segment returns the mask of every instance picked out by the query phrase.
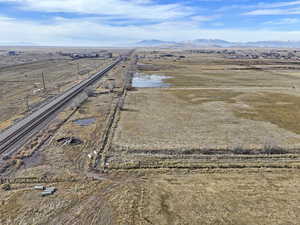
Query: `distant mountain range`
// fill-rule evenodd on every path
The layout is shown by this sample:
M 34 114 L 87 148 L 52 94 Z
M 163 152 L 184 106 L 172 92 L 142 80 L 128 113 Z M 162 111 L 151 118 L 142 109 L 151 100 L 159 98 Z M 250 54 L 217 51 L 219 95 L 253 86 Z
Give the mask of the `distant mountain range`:
M 135 44 L 138 46 L 151 46 L 166 45 L 175 45 L 178 43 L 174 42 L 165 41 L 157 40 L 145 40 L 141 41 Z
M 144 40 L 139 42 L 135 44 L 135 46 L 144 47 L 166 46 L 187 47 L 241 47 L 272 47 L 293 48 L 300 48 L 300 41 L 269 41 L 247 42 L 231 42 L 219 39 L 197 39 L 192 41 L 182 42 L 163 41 L 159 40 Z
M 183 42 L 167 41 L 152 39 L 154 40 L 143 40 L 128 46 L 135 47 L 165 47 L 169 46 L 176 47 L 218 47 L 226 48 L 233 47 L 258 47 L 281 48 L 300 48 L 300 41 L 268 41 L 246 42 L 232 42 L 220 39 L 197 39 Z M 0 46 L 43 46 L 38 44 L 29 42 L 0 42 Z
M 30 42 L 0 42 L 0 46 L 38 46 L 37 44 Z

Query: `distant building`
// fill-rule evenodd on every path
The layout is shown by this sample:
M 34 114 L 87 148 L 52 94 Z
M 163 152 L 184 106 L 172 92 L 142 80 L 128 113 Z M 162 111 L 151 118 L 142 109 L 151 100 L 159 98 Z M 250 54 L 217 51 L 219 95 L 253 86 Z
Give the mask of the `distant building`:
M 7 55 L 10 56 L 16 56 L 17 54 L 17 52 L 15 51 L 8 51 Z
M 113 57 L 113 53 L 109 52 L 108 51 L 107 56 L 108 58 L 112 58 Z
M 59 52 L 58 54 L 62 55 L 63 56 L 68 56 L 74 59 L 87 58 L 101 58 L 105 59 L 108 58 L 112 58 L 113 56 L 114 55 L 110 52 L 105 52 L 101 51 L 101 52 L 82 53 L 67 53 Z

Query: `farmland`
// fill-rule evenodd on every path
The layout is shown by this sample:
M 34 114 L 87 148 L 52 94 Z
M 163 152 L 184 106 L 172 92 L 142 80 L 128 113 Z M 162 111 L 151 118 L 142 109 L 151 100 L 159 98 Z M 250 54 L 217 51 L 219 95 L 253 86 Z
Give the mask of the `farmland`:
M 192 162 L 192 167 L 195 166 L 195 161 L 200 160 L 202 168 L 203 160 L 208 163 L 207 158 L 219 159 L 224 154 L 226 164 L 238 161 L 238 165 L 250 163 L 255 167 L 255 157 L 257 162 L 266 161 L 270 162 L 270 157 L 262 157 L 268 150 L 280 153 L 281 157 L 273 157 L 274 163 L 280 163 L 286 158 L 298 159 L 300 137 L 298 132 L 299 124 L 294 122 L 297 118 L 298 104 L 300 97 L 298 89 L 300 69 L 296 67 L 292 70 L 277 68 L 277 64 L 285 64 L 287 68 L 292 65 L 293 61 L 259 60 L 240 60 L 223 58 L 217 55 L 193 54 L 183 52 L 173 53 L 173 57 L 163 58 L 154 53 L 142 52 L 143 57 L 138 67 L 141 74 L 155 74 L 168 77 L 163 81 L 171 86 L 158 88 L 139 88 L 135 91 L 129 93 L 126 101 L 125 110 L 121 115 L 119 126 L 116 131 L 113 146 L 115 157 L 111 154 L 111 163 L 115 166 L 114 162 L 124 161 L 124 165 L 132 163 L 136 168 L 136 161 L 142 162 L 146 160 L 148 165 L 154 157 L 155 163 L 160 156 L 162 160 L 159 164 L 168 164 L 175 167 L 185 160 L 184 166 Z M 251 160 L 244 161 L 245 155 L 251 155 Z M 174 158 L 174 166 L 170 161 Z M 234 157 L 233 162 L 228 159 Z M 131 156 L 136 160 L 131 161 Z M 184 55 L 183 59 L 178 57 Z M 238 156 L 228 156 L 233 154 Z
M 145 49 L 141 48 L 89 88 L 83 96 L 79 96 L 70 107 L 60 113 L 50 126 L 21 149 L 20 153 L 10 159 L 11 164 L 1 172 L 2 177 L 19 178 L 41 178 L 43 185 L 56 187 L 57 191 L 53 196 L 43 197 L 33 188 L 36 183 L 12 183 L 9 190 L 0 189 L 0 224 L 131 224 L 175 224 L 298 224 L 300 197 L 297 191 L 300 186 L 299 170 L 300 166 L 300 119 L 298 113 L 300 106 L 300 68 L 298 58 L 267 58 L 268 54 L 260 53 L 270 50 L 258 49 L 256 54 L 267 56 L 250 59 L 232 55 L 215 50 L 203 51 L 172 49 Z M 3 127 L 26 114 L 21 96 L 40 88 L 33 86 L 42 71 L 47 71 L 47 92 L 59 93 L 57 86 L 61 86 L 62 91 L 110 63 L 110 59 L 80 59 L 72 60 L 59 56 L 54 60 L 21 64 L 17 63 L 0 69 L 0 78 L 4 81 L 24 78 L 27 83 L 12 83 L 13 89 L 3 85 L 4 91 L 1 123 Z M 43 91 L 39 96 L 30 100 L 40 103 L 50 96 Z M 127 52 L 123 49 L 113 49 L 114 56 Z M 86 73 L 78 74 L 78 62 Z M 132 87 L 127 83 L 133 74 Z M 51 51 L 68 51 L 65 49 L 52 49 Z M 135 87 L 137 79 L 140 86 Z

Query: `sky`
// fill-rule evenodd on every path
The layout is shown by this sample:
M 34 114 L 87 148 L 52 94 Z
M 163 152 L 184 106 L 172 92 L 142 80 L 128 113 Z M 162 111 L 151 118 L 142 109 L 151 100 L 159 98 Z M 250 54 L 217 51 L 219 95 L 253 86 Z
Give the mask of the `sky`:
M 51 46 L 125 46 L 143 40 L 155 39 L 167 41 L 187 41 L 197 39 L 223 39 L 229 41 L 264 41 L 268 40 L 291 41 L 300 40 L 300 0 L 195 0 L 73 0 L 0 0 L 0 45 L 19 43 L 28 43 Z

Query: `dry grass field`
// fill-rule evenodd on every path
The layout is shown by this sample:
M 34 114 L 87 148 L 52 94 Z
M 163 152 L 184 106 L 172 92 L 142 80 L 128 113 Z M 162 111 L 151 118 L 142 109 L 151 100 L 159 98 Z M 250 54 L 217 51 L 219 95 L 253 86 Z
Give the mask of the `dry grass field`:
M 58 225 L 62 224 L 121 225 L 127 224 L 132 225 L 141 224 L 174 225 L 185 224 L 189 225 L 208 224 L 243 224 L 247 225 L 266 224 L 280 225 L 285 224 L 298 224 L 299 218 L 299 207 L 300 201 L 298 192 L 299 186 L 299 171 L 287 170 L 259 170 L 236 170 L 192 171 L 185 170 L 177 171 L 154 171 L 129 173 L 125 172 L 112 173 L 109 177 L 104 178 L 100 181 L 85 181 L 67 184 L 68 183 L 54 184 L 58 189 L 57 193 L 53 196 L 44 198 L 40 197 L 38 191 L 33 191 L 30 186 L 13 185 L 13 190 L 9 192 L 0 191 L 2 203 L 0 207 L 0 224 L 45 224 Z
M 300 125 L 298 116 L 300 96 L 298 88 L 300 84 L 300 67 L 294 66 L 294 62 L 284 61 L 286 67 L 297 67 L 290 71 L 276 68 L 279 62 L 267 60 L 230 60 L 217 56 L 198 55 L 186 54 L 186 58 L 181 60 L 154 58 L 148 52 L 148 58 L 141 59 L 140 73 L 165 75 L 171 77 L 164 81 L 172 86 L 168 88 L 140 88 L 128 94 L 126 105 L 127 110 L 122 112 L 121 119 L 115 137 L 114 147 L 125 150 L 130 149 L 141 150 L 146 149 L 150 150 L 161 149 L 214 149 L 239 147 L 261 149 L 266 145 L 283 146 L 289 149 L 297 149 L 300 143 L 299 129 Z M 265 70 L 267 66 L 273 68 Z M 152 64 L 155 69 L 151 71 Z
M 0 99 L 1 103 L 0 110 L 0 129 L 3 129 L 12 124 L 14 120 L 13 115 L 26 114 L 27 109 L 27 101 L 31 110 L 38 106 L 42 102 L 63 91 L 86 78 L 94 72 L 98 71 L 110 63 L 113 59 L 108 59 L 86 58 L 74 60 L 69 57 L 60 55 L 56 52 L 88 52 L 94 50 L 84 49 L 76 49 L 34 48 L 16 49 L 23 52 L 19 55 L 15 56 L 0 56 Z M 44 73 L 46 86 L 46 91 L 43 90 L 43 86 L 42 73 Z M 116 55 L 118 50 L 114 50 Z
M 98 60 L 84 59 L 76 61 L 63 59 L 59 60 L 52 60 L 41 62 L 35 62 L 31 64 L 21 65 L 0 69 L 1 98 L 1 116 L 0 121 L 4 121 L 10 119 L 11 115 L 18 114 L 27 110 L 26 105 L 26 98 L 28 97 L 29 104 L 33 107 L 36 104 L 44 100 L 54 94 L 58 94 L 67 88 L 73 85 L 81 79 L 86 78 L 88 75 L 89 71 L 95 71 L 96 65 L 99 70 L 101 64 L 103 67 L 109 63 L 102 60 Z M 82 75 L 77 75 L 77 62 L 86 70 Z M 46 83 L 47 93 L 42 91 L 43 87 L 41 72 L 44 72 Z
M 159 90 L 147 89 L 135 92 L 131 92 L 128 96 L 126 104 L 127 110 L 122 112 L 120 126 L 115 138 L 115 145 L 121 148 L 128 149 L 147 149 L 151 150 L 160 149 L 182 149 L 221 148 L 227 146 L 236 147 L 240 145 L 256 147 L 255 146 L 261 147 L 265 144 L 275 144 L 284 146 L 297 147 L 300 141 L 299 136 L 295 129 L 299 129 L 299 124 L 294 124 L 294 119 L 297 112 L 293 110 L 298 106 L 294 105 L 289 109 L 288 102 L 283 102 L 287 105 L 276 105 L 266 99 L 261 98 L 251 104 L 265 104 L 266 106 L 255 105 L 254 107 L 246 101 L 242 101 L 243 97 L 255 95 L 260 95 L 256 92 L 248 91 L 217 90 L 215 91 L 207 90 Z M 292 95 L 283 95 L 291 97 L 290 101 L 300 98 Z M 259 93 L 264 96 L 273 95 L 276 93 L 269 93 L 267 94 Z M 277 98 L 275 101 L 280 103 L 281 99 Z M 277 113 L 276 109 L 282 109 Z M 273 104 L 277 108 L 272 108 Z
M 47 139 L 47 143 L 30 157 L 23 159 L 20 170 L 13 169 L 6 172 L 5 175 L 13 175 L 18 177 L 22 177 L 65 176 L 72 175 L 76 176 L 85 172 L 88 166 L 89 160 L 88 154 L 94 154 L 93 151 L 97 151 L 99 147 L 106 123 L 107 118 L 111 110 L 112 101 L 117 95 L 119 90 L 122 85 L 122 77 L 121 75 L 126 68 L 121 65 L 112 70 L 105 76 L 89 88 L 90 96 L 83 94 L 75 99 L 66 110 L 60 112 L 58 116 L 50 126 L 29 143 L 22 148 L 18 158 L 22 158 L 22 156 L 32 152 L 43 139 Z M 107 82 L 113 79 L 115 84 L 114 92 L 110 92 L 105 87 Z M 67 143 L 70 138 L 74 139 L 76 143 Z M 87 123 L 80 124 L 86 119 Z
M 91 169 L 89 156 L 95 157 L 94 150 L 99 151 L 114 104 L 122 94 L 124 82 L 123 75 L 132 69 L 130 62 L 123 62 L 90 89 L 92 93 L 89 98 L 83 97 L 83 102 L 77 110 L 69 109 L 61 113 L 51 126 L 41 135 L 48 136 L 47 142 L 35 151 L 31 157 L 23 158 L 2 174 L 11 177 L 21 177 L 58 178 L 64 181 L 52 182 L 44 185 L 57 187 L 57 191 L 51 196 L 41 197 L 40 192 L 32 189 L 35 184 L 12 184 L 9 191 L 0 190 L 0 224 L 7 224 L 100 225 L 194 225 L 202 224 L 275 225 L 289 224 L 298 225 L 300 220 L 300 197 L 298 191 L 300 187 L 300 127 L 298 111 L 300 100 L 300 65 L 292 60 L 255 59 L 257 60 L 227 59 L 217 54 L 192 54 L 187 51 L 169 51 L 137 50 L 138 59 L 137 70 L 140 76 L 154 74 L 168 76 L 164 80 L 169 86 L 153 88 L 133 88 L 126 92 L 124 105 L 119 108 L 112 124 L 107 149 L 99 152 L 98 167 Z M 69 81 L 63 88 L 76 82 L 74 64 L 64 67 L 66 60 L 57 60 L 52 64 L 46 63 L 52 72 L 53 86 Z M 113 81 L 117 84 L 112 93 L 104 88 L 105 83 Z M 25 154 L 36 147 L 38 140 L 25 147 L 21 153 Z M 80 61 L 84 65 L 92 67 L 96 61 Z M 80 143 L 69 143 L 63 140 L 71 137 Z M 176 57 L 157 57 L 170 52 Z M 86 120 L 91 123 L 79 125 L 77 121 Z M 31 63 L 34 72 L 35 66 L 41 62 Z M 11 97 L 15 98 L 12 90 Z
M 161 175 L 157 174 L 149 175 L 143 181 L 128 183 L 124 191 L 121 186 L 116 198 L 118 206 L 118 211 L 122 212 L 118 218 L 120 224 L 152 224 L 163 225 L 170 224 L 174 225 L 185 224 L 189 225 L 208 224 L 243 224 L 247 225 L 266 224 L 297 224 L 299 220 L 299 195 L 296 188 L 299 187 L 299 177 L 296 171 L 250 171 L 244 170 L 242 171 L 219 171 L 212 173 L 207 173 L 184 171 L 165 174 Z

